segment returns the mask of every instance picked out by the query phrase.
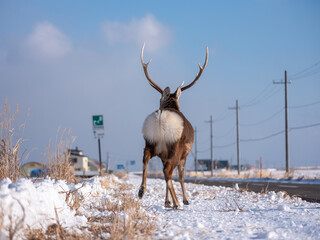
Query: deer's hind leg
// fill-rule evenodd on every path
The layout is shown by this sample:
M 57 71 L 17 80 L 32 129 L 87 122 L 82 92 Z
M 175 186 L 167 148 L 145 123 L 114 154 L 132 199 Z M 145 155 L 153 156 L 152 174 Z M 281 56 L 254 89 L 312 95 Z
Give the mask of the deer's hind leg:
M 172 208 L 170 198 L 170 190 L 169 192 L 168 184 L 166 184 L 166 192 L 165 203 L 165 207 Z
M 143 197 L 145 191 L 146 185 L 146 180 L 148 164 L 152 156 L 150 149 L 147 147 L 146 146 L 144 150 L 143 163 L 143 176 L 141 185 L 139 190 L 138 195 L 140 199 Z
M 184 174 L 186 159 L 182 159 L 179 165 L 178 166 L 179 178 L 182 190 L 183 196 L 183 202 L 185 205 L 189 205 L 189 203 L 186 192 L 184 182 Z
M 172 175 L 174 167 L 172 164 L 167 163 L 164 167 L 164 170 L 163 170 L 166 183 L 166 202 L 169 198 L 169 194 L 168 194 L 169 192 L 172 198 L 173 204 L 173 208 L 176 209 L 180 206 L 175 193 L 172 181 Z

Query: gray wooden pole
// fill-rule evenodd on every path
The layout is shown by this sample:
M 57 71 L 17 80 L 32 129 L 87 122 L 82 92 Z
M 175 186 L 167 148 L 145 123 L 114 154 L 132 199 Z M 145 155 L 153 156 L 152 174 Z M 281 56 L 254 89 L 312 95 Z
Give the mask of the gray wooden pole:
M 287 94 L 287 83 L 288 85 L 287 76 L 287 71 L 285 71 L 285 143 L 286 161 L 286 173 L 289 174 L 289 153 L 288 130 L 288 111 Z
M 240 163 L 240 157 L 239 142 L 239 127 L 238 112 L 239 107 L 238 106 L 238 100 L 236 100 L 236 121 L 237 137 L 237 157 L 238 171 L 238 175 L 240 175 L 240 168 L 241 170 Z

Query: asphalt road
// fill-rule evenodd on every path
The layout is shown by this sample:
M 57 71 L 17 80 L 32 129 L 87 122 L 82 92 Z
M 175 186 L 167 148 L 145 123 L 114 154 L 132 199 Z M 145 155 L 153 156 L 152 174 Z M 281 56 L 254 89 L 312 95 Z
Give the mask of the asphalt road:
M 243 180 L 239 181 L 235 180 L 229 181 L 231 180 L 225 181 L 227 180 L 205 179 L 201 178 L 201 179 L 194 178 L 192 179 L 185 179 L 185 182 L 197 183 L 212 186 L 219 186 L 232 187 L 236 184 L 238 184 L 239 188 L 243 189 L 247 189 L 249 191 L 253 191 L 258 193 L 262 192 L 271 191 L 279 192 L 280 191 L 284 191 L 291 196 L 297 196 L 307 201 L 312 202 L 316 202 L 320 203 L 320 184 L 310 184 L 296 183 L 278 182 L 274 182 L 262 181 L 260 182 L 256 180 L 251 182 L 249 178 L 244 182 Z M 155 175 L 150 175 L 149 178 L 163 178 L 163 176 Z M 178 180 L 177 176 L 172 178 L 175 180 Z

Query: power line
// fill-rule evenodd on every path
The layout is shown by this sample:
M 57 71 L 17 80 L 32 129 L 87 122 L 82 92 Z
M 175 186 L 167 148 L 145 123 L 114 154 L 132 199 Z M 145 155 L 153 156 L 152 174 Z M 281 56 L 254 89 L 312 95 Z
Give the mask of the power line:
M 272 84 L 268 83 L 268 85 L 257 95 L 255 96 L 257 97 L 255 97 L 249 101 L 244 105 L 242 106 L 251 106 L 255 100 L 259 98 L 259 96 L 260 98 L 262 94 L 271 86 L 273 86 Z
M 304 125 L 305 126 L 291 127 L 290 130 L 292 130 L 302 129 L 318 126 L 320 126 L 320 123 L 314 123 L 316 124 Z
M 225 114 L 221 114 L 221 116 L 216 118 L 215 120 L 214 118 L 214 122 L 216 123 L 227 119 L 230 117 L 231 117 L 231 115 L 229 111 L 226 111 Z
M 309 74 L 307 73 L 306 72 L 315 67 L 319 65 L 320 63 L 320 61 L 317 61 L 316 63 L 296 73 L 290 75 L 289 78 L 291 79 L 295 79 L 302 78 L 302 77 L 298 75 L 305 74 Z M 314 71 L 314 70 L 315 69 L 311 70 Z
M 277 90 L 277 86 L 273 86 L 275 87 L 273 88 L 269 91 L 261 96 L 261 99 L 257 100 L 254 102 L 249 103 L 244 105 L 241 105 L 241 108 L 244 108 L 254 106 L 262 103 L 266 101 L 272 97 L 276 94 L 281 91 L 281 88 L 278 88 Z
M 268 139 L 279 135 L 285 132 L 284 130 L 277 132 L 264 137 L 248 139 L 240 139 L 240 142 L 249 142 L 260 141 Z M 314 124 L 306 125 L 302 126 L 292 127 L 289 128 L 290 131 L 295 130 L 309 128 L 313 127 L 320 126 L 320 123 L 316 123 Z
M 234 129 L 235 129 L 236 125 L 235 125 L 224 134 L 219 136 L 213 135 L 214 138 L 223 138 L 231 134 Z
M 266 119 L 263 120 L 252 124 L 241 124 L 239 125 L 249 127 L 252 126 L 256 126 L 266 122 L 272 119 L 279 114 L 285 109 L 284 108 L 280 109 L 280 110 L 276 112 L 272 115 Z
M 320 73 L 320 67 L 318 68 L 313 70 L 313 71 L 306 73 L 303 75 L 291 78 L 289 79 L 293 80 L 296 80 L 312 76 L 316 74 Z
M 320 103 L 320 101 L 317 101 L 312 103 L 300 105 L 294 106 L 289 106 L 290 109 L 301 108 L 307 107 L 318 104 Z
M 198 144 L 201 145 L 208 142 L 210 138 L 211 137 L 207 137 L 205 138 L 200 141 L 198 139 Z M 200 132 L 198 131 L 197 131 L 198 133 Z
M 265 140 L 276 136 L 281 134 L 285 132 L 284 130 L 277 132 L 267 136 L 258 138 L 248 139 L 240 139 L 240 142 L 252 142 Z
M 210 150 L 210 148 L 208 148 L 204 150 L 197 150 L 198 153 L 201 153 L 206 152 Z
M 214 145 L 213 148 L 226 148 L 234 145 L 238 142 L 235 141 L 235 142 L 224 145 L 219 145 L 221 146 L 217 145 Z

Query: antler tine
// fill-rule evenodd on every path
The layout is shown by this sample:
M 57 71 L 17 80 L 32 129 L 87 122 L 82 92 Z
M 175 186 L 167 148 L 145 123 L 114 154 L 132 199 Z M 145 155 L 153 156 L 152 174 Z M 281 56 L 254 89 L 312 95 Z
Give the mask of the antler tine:
M 143 58 L 143 56 L 145 44 L 144 42 L 141 52 L 141 61 L 145 75 L 149 82 L 149 84 L 159 92 L 160 92 L 162 95 L 163 91 L 157 84 L 152 81 L 148 73 L 148 69 L 147 71 L 148 66 L 151 61 L 151 59 L 147 62 L 149 63 L 144 63 Z
M 208 47 L 206 47 L 206 56 L 205 61 L 202 67 L 199 62 L 199 70 L 200 68 L 199 72 L 193 82 L 186 86 L 182 88 L 181 87 L 181 91 L 183 91 L 193 86 L 197 81 L 200 77 L 207 64 L 208 60 Z

